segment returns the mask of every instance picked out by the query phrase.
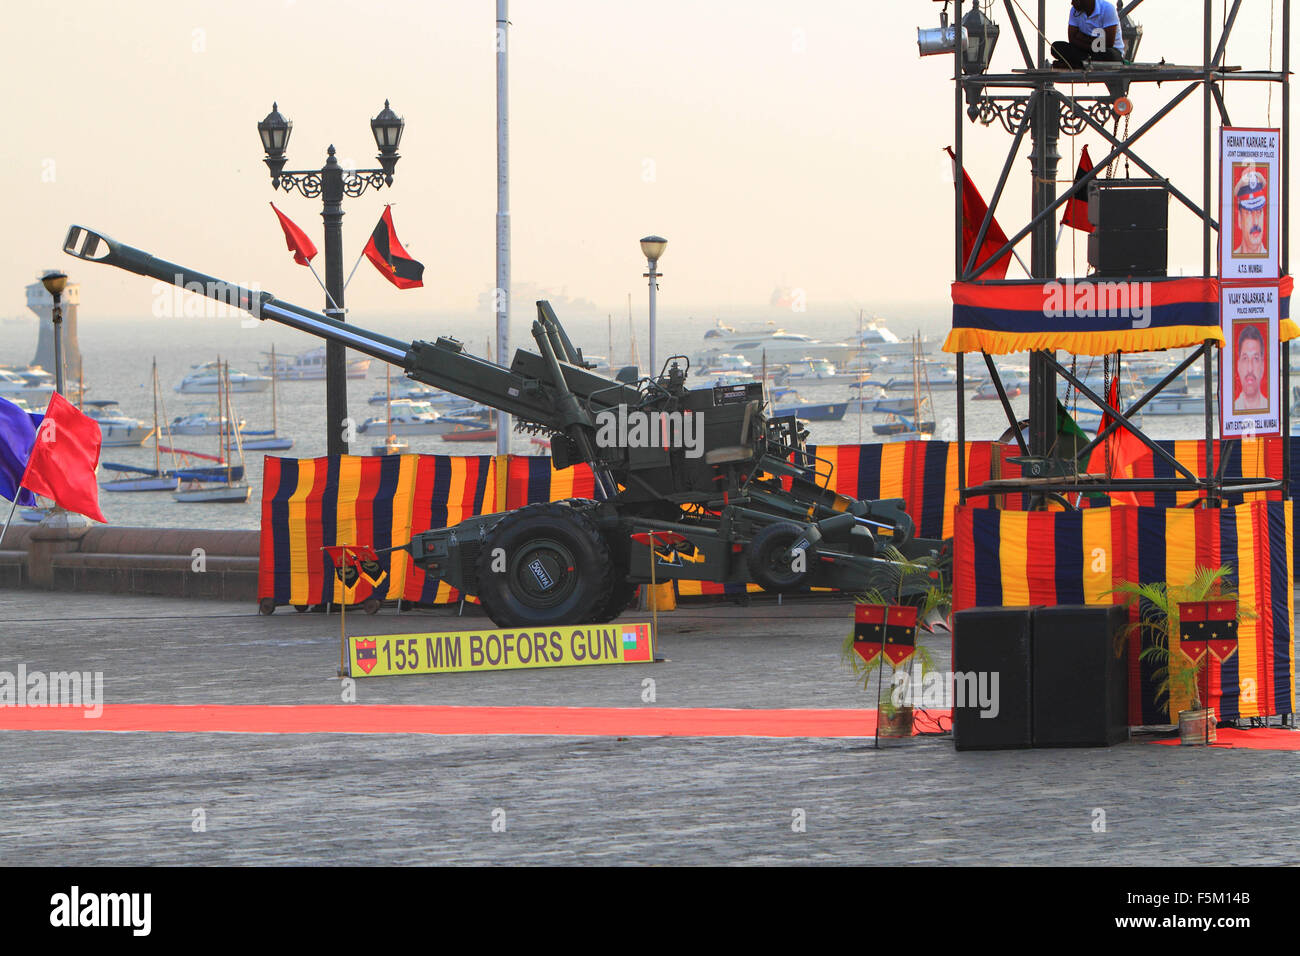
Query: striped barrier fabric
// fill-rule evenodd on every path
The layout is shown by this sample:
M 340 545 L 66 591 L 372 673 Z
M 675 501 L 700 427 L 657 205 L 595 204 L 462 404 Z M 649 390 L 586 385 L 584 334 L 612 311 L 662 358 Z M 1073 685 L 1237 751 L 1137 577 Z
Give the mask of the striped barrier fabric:
M 594 478 L 585 464 L 554 472 L 548 456 L 511 456 L 504 462 L 493 456 L 408 456 L 377 458 L 347 456 L 332 465 L 328 458 L 295 459 L 267 457 L 264 475 L 260 596 L 299 606 L 324 602 L 330 566 L 319 547 L 346 541 L 383 547 L 408 542 L 413 533 L 449 525 L 471 515 L 518 508 L 530 503 L 594 497 Z M 820 460 L 817 471 L 833 491 L 854 498 L 902 498 L 922 537 L 941 539 L 953 536 L 958 474 L 955 443 L 933 441 L 809 447 Z M 404 552 L 393 552 L 390 579 L 379 587 L 378 596 L 432 604 L 460 599 L 448 585 L 426 580 Z M 1281 474 L 1282 439 L 1228 441 L 1225 475 L 1250 477 Z M 971 486 L 994 477 L 1017 478 L 1020 469 L 1007 460 L 1020 454 L 1016 446 L 980 441 L 966 443 L 966 483 Z M 678 580 L 676 587 L 681 598 L 757 592 L 757 586 Z M 1158 442 L 1198 476 L 1204 472 L 1204 440 Z M 1173 508 L 1192 499 L 1189 492 L 1140 492 L 1139 504 Z M 1138 477 L 1173 477 L 1174 470 L 1151 454 L 1137 462 Z M 1005 495 L 996 500 L 1003 508 L 1024 508 L 1023 495 Z M 373 593 L 364 581 L 356 588 L 357 602 Z M 1233 502 L 1265 499 L 1266 495 L 1227 496 Z M 339 537 L 340 533 L 372 535 L 372 539 Z M 1088 508 L 1096 502 L 1083 497 L 1079 507 Z M 971 505 L 989 505 L 990 499 L 973 499 Z
M 277 604 L 309 605 L 344 600 L 344 589 L 323 546 L 344 543 L 369 544 L 381 549 L 408 543 L 413 532 L 452 525 L 469 516 L 496 511 L 495 461 L 492 456 L 404 456 L 292 459 L 267 456 L 264 462 L 259 597 L 274 599 Z M 375 586 L 362 578 L 348 593 L 349 603 L 360 602 L 371 596 L 428 603 L 456 601 L 460 596 L 446 584 L 430 579 L 410 562 L 408 552 L 399 550 L 380 556 L 386 576 Z
M 1117 603 L 1110 591 L 1120 581 L 1181 585 L 1190 581 L 1197 566 L 1231 565 L 1227 582 L 1257 616 L 1240 624 L 1238 652 L 1223 663 L 1210 661 L 1210 703 L 1227 720 L 1295 712 L 1293 507 L 1288 502 L 1257 502 L 1214 510 L 1147 507 L 1098 508 L 1081 511 L 1014 511 L 965 506 L 957 508 L 954 548 L 954 607 Z M 1150 663 L 1140 661 L 1141 637 L 1129 641 L 1130 724 L 1163 724 L 1171 721 L 1156 710 Z M 1174 714 L 1188 705 L 1175 694 L 1171 709 Z M 1132 608 L 1129 615 L 1136 622 L 1139 609 Z

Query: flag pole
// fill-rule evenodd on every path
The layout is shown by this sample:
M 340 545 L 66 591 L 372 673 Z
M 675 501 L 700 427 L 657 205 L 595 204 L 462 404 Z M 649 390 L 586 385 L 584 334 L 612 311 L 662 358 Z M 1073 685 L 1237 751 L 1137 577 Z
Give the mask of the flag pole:
M 1033 277 L 1033 273 L 1031 271 L 1025 264 L 1019 253 L 1014 249 L 1012 249 L 1012 254 L 1025 272 L 1028 277 Z
M 1062 237 L 1065 226 L 1064 219 L 1060 224 L 1058 228 L 1055 245 L 1059 250 L 1059 245 Z
M 325 292 L 328 299 L 333 307 L 335 312 L 338 313 L 344 312 L 338 306 L 327 288 L 320 278 L 310 261 L 307 262 L 308 267 L 318 283 Z
M 365 253 L 365 249 L 364 246 L 362 252 L 359 254 L 357 259 L 345 282 L 344 286 L 345 292 L 347 287 L 350 283 Z
M 0 529 L 0 543 L 2 543 L 16 510 L 18 498 L 22 487 L 18 485 L 15 489 L 15 495 L 11 505 L 11 509 L 4 525 L 3 529 Z

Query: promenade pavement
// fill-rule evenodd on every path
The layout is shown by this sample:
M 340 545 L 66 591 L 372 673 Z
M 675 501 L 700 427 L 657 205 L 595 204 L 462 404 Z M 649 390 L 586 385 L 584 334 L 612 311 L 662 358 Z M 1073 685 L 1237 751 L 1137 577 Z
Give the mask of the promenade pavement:
M 628 738 L 382 734 L 229 734 L 0 731 L 0 863 L 7 864 L 915 864 L 1282 864 L 1300 859 L 1300 799 L 1294 795 L 1300 753 L 1167 747 L 1139 741 L 1107 749 L 955 753 L 950 737 L 921 738 L 878 751 L 870 739 Z M 339 618 L 283 608 L 266 618 L 246 604 L 0 590 L 0 671 L 102 671 L 107 704 L 345 704 L 337 677 Z M 663 663 L 359 680 L 359 704 L 553 705 L 623 707 L 854 708 L 869 703 L 840 661 L 840 644 L 850 625 L 851 607 L 830 600 L 689 607 L 661 616 Z M 478 610 L 442 609 L 348 615 L 349 634 L 414 633 L 484 626 Z M 948 639 L 926 638 L 940 667 L 947 667 Z M 655 703 L 643 703 L 646 676 L 654 679 Z

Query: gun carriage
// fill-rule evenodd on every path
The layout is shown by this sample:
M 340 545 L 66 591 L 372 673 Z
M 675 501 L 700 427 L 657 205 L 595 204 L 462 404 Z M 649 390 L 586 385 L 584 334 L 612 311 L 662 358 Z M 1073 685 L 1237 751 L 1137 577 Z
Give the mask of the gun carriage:
M 521 429 L 550 436 L 554 469 L 589 464 L 595 479 L 595 498 L 533 504 L 511 512 L 474 516 L 451 527 L 417 533 L 405 547 L 419 567 L 480 600 L 493 622 L 503 627 L 606 622 L 626 609 L 638 585 L 654 580 L 687 579 L 756 584 L 776 594 L 815 586 L 857 592 L 897 578 L 895 563 L 877 553 L 884 543 L 934 569 L 909 588 L 917 592 L 947 572 L 948 549 L 944 542 L 917 538 L 902 499 L 853 500 L 828 489 L 832 465 L 807 451 L 807 431 L 795 416 L 766 417 L 761 384 L 690 389 L 687 357 L 672 356 L 649 378 L 625 368 L 613 379 L 596 374 L 573 345 L 548 302 L 539 300 L 531 334 L 538 351 L 516 350 L 509 368 L 470 354 L 452 337 L 407 343 L 164 260 L 81 226 L 70 227 L 64 252 L 202 293 L 251 314 L 321 337 L 399 367 L 409 378 L 508 413 Z

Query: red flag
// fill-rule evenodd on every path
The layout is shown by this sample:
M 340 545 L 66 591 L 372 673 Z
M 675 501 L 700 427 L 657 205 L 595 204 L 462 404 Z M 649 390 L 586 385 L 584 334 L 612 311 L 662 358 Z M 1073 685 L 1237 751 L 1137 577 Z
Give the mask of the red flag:
M 288 250 L 294 252 L 294 261 L 298 264 L 305 266 L 309 265 L 309 261 L 317 254 L 317 249 L 307 235 L 294 223 L 271 203 L 272 208 L 276 213 L 285 236 Z
M 1150 449 L 1139 439 L 1126 429 L 1120 428 L 1105 440 L 1111 476 L 1117 478 L 1126 478 L 1131 477 L 1132 466 L 1143 457 L 1150 453 Z M 1138 506 L 1139 503 L 1135 493 L 1123 491 L 1111 491 L 1107 493 L 1114 503 Z M 1119 378 L 1117 374 L 1112 380 L 1107 400 L 1111 407 L 1119 409 Z M 1109 413 L 1103 412 L 1098 434 L 1105 430 L 1114 419 Z
M 96 476 L 103 434 L 98 423 L 82 413 L 56 391 L 51 397 L 21 481 L 22 486 L 35 493 L 49 498 L 64 509 L 82 514 L 102 523 L 108 523 L 99 508 Z
M 962 204 L 963 210 L 963 264 L 968 261 L 981 225 L 988 211 L 988 207 L 967 173 L 963 170 Z M 976 260 L 976 267 L 980 266 L 1009 241 L 995 217 L 991 222 Z M 1010 250 L 980 276 L 981 279 L 996 280 L 1005 279 L 1010 260 Z M 955 155 L 949 147 L 947 150 L 955 163 Z
M 1087 189 L 1076 186 L 1066 204 L 1062 224 L 1091 234 L 1095 228 L 1088 218 Z M 1086 174 L 1094 168 L 1086 144 L 1081 153 L 1075 177 L 1076 184 Z
M 387 279 L 400 289 L 405 289 L 422 287 L 423 264 L 410 257 L 397 238 L 391 216 L 391 207 L 387 205 L 364 250 L 366 256 Z

